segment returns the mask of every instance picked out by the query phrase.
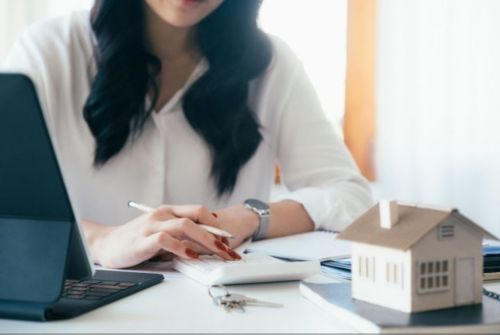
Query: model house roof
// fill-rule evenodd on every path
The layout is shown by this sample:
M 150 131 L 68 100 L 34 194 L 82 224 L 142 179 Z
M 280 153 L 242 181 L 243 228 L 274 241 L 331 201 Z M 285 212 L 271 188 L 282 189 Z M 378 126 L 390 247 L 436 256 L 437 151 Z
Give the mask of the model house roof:
M 340 239 L 403 250 L 407 250 L 421 239 L 428 233 L 441 223 L 449 218 L 454 218 L 458 220 L 462 223 L 471 227 L 486 238 L 496 240 L 497 238 L 458 212 L 458 210 L 452 209 L 446 210 L 424 207 L 416 205 L 405 205 L 398 203 L 398 220 L 395 225 L 388 229 L 382 227 L 379 212 L 379 204 L 372 207 L 337 236 Z

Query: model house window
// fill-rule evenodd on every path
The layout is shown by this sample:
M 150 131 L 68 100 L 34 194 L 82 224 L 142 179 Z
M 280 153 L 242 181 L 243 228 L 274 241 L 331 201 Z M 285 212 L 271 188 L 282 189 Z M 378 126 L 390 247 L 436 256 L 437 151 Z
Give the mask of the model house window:
M 403 264 L 399 263 L 386 262 L 386 282 L 393 286 L 397 286 L 398 287 L 403 288 Z
M 438 261 L 433 261 L 421 262 L 417 263 L 418 278 L 417 281 L 418 293 L 427 293 L 441 291 L 449 289 L 449 260 L 440 260 Z
M 362 278 L 372 281 L 376 280 L 375 279 L 375 261 L 374 257 L 370 257 L 360 256 L 358 258 L 358 267 L 359 277 Z
M 440 241 L 441 240 L 452 239 L 454 236 L 455 235 L 454 224 L 446 223 L 440 225 L 438 231 Z

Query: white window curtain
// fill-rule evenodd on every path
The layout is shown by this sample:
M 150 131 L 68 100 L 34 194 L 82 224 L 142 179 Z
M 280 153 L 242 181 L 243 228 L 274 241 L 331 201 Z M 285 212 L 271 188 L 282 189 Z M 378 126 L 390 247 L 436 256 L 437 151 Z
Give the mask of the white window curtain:
M 458 208 L 473 220 L 500 236 L 500 43 L 498 36 L 500 31 L 500 1 L 494 0 L 378 0 L 377 102 L 378 130 L 376 151 L 377 161 L 378 181 L 375 185 L 379 197 L 414 201 Z

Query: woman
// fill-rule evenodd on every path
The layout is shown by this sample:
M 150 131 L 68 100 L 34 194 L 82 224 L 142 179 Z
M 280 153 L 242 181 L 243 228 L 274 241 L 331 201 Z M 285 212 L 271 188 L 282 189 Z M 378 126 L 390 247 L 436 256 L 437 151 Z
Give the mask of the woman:
M 34 25 L 21 37 L 8 58 L 6 66 L 9 70 L 28 74 L 34 81 L 77 217 L 81 219 L 86 238 L 95 262 L 114 268 L 129 267 L 158 255 L 169 253 L 188 258 L 197 258 L 200 253 L 214 253 L 227 260 L 241 258 L 231 249 L 247 238 L 268 238 L 304 232 L 319 228 L 341 230 L 371 204 L 369 188 L 359 173 L 348 152 L 321 111 L 320 105 L 299 61 L 280 40 L 264 34 L 257 26 L 257 16 L 261 0 L 97 0 L 91 13 L 79 13 Z M 276 161 L 281 166 L 284 183 L 291 191 L 270 202 L 270 194 Z M 237 237 L 230 244 L 200 228 L 198 223 L 214 226 L 228 231 Z M 141 215 L 125 206 L 129 200 L 159 207 L 154 212 Z

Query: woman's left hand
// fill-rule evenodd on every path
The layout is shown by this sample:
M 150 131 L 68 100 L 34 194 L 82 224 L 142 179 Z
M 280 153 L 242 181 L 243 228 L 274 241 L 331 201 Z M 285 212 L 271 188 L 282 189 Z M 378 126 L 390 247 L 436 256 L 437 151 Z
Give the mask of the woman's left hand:
M 232 234 L 236 239 L 229 239 L 229 247 L 234 248 L 240 245 L 244 241 L 252 236 L 258 228 L 260 219 L 258 215 L 245 207 L 244 205 L 235 205 L 237 206 L 228 207 L 214 213 L 218 216 L 218 228 L 226 231 Z

